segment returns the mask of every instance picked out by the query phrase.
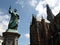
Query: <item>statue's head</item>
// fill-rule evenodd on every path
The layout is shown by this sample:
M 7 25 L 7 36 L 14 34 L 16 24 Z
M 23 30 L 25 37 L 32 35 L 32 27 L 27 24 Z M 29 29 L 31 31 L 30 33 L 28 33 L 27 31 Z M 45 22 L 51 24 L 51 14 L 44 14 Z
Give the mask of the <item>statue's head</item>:
M 14 9 L 14 12 L 17 12 L 17 9 Z

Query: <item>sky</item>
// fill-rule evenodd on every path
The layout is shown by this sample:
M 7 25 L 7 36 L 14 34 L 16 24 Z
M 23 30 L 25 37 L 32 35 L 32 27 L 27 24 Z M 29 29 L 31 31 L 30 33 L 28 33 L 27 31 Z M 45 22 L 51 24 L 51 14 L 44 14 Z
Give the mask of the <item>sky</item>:
M 33 13 L 36 17 L 38 21 L 40 20 L 43 15 L 43 17 L 45 20 L 47 16 L 46 11 L 46 4 L 48 4 L 52 11 L 55 17 L 57 14 L 58 12 L 59 14 L 60 8 L 60 0 L 0 0 L 0 35 L 2 35 L 2 33 L 6 31 L 8 27 L 8 25 L 10 18 L 11 15 L 9 14 L 8 10 L 11 4 L 12 11 L 13 10 L 16 8 L 18 11 L 18 13 L 20 17 L 18 29 L 18 33 L 22 35 L 20 36 L 19 40 L 18 45 L 26 45 L 30 44 L 30 34 L 29 36 L 30 32 L 30 26 L 32 19 L 32 15 Z

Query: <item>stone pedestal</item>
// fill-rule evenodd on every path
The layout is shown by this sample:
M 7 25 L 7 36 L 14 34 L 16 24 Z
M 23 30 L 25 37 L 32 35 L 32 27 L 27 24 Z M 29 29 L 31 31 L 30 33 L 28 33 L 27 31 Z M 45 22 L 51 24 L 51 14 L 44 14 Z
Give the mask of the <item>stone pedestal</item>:
M 6 45 L 18 45 L 18 39 L 20 35 L 21 34 L 10 32 L 4 32 L 3 34 L 4 40 L 3 44 Z

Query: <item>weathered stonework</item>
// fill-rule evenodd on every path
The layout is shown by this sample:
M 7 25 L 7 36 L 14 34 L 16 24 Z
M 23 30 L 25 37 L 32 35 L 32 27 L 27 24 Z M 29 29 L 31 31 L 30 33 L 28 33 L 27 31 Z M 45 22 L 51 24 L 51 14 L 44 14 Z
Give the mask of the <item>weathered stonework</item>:
M 53 15 L 51 10 L 47 4 L 47 19 L 51 22 L 49 23 L 45 22 L 45 19 L 40 20 L 42 21 L 38 21 L 37 22 L 36 17 L 33 16 L 32 18 L 32 22 L 30 26 L 30 45 L 60 45 L 60 12 L 55 16 Z
M 3 34 L 4 40 L 3 44 L 6 45 L 18 45 L 18 39 L 20 35 L 21 34 L 9 32 L 4 32 Z

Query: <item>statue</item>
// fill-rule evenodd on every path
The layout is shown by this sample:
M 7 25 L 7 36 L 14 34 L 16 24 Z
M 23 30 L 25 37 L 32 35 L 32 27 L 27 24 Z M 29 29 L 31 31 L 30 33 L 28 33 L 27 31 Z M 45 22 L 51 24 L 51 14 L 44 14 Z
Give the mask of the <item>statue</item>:
M 19 15 L 15 12 L 17 12 L 17 9 L 14 9 L 14 11 L 11 10 L 11 6 L 9 9 L 9 14 L 11 14 L 11 17 L 8 25 L 8 29 L 12 29 L 17 30 L 18 25 Z

